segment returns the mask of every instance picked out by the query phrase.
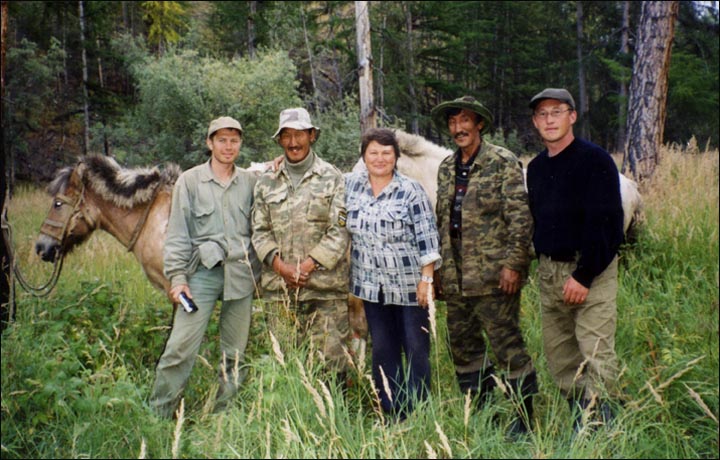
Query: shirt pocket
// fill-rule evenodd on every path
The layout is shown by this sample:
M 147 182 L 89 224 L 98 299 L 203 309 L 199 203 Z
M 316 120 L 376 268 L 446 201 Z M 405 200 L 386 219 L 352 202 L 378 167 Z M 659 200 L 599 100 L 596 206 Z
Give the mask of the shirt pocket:
M 192 207 L 193 226 L 195 230 L 195 236 L 212 234 L 214 222 L 213 216 L 216 208 L 213 197 L 210 193 L 208 196 L 201 194 L 195 196 Z
M 349 233 L 358 233 L 361 231 L 360 212 L 360 206 L 357 202 L 347 206 L 347 218 L 346 227 Z
M 404 241 L 405 235 L 408 231 L 408 227 L 412 225 L 411 220 L 410 222 L 408 211 L 405 207 L 399 206 L 392 206 L 384 212 L 380 214 L 379 225 L 378 231 L 388 243 L 394 243 Z

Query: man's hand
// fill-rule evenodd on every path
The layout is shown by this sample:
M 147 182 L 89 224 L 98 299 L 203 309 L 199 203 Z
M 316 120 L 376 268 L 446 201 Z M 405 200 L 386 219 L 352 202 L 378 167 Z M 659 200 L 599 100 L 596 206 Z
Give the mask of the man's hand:
M 584 286 L 577 281 L 573 277 L 569 277 L 565 283 L 563 287 L 563 294 L 565 303 L 572 305 L 576 305 L 584 303 L 587 298 L 588 292 L 589 294 L 589 289 Z
M 179 298 L 180 294 L 184 292 L 188 298 L 192 299 L 192 295 L 189 288 L 188 284 L 182 284 L 171 288 L 168 294 L 168 298 L 175 304 L 181 303 Z
M 305 287 L 309 280 L 312 273 L 315 269 L 315 262 L 312 258 L 308 257 L 301 263 L 295 265 L 286 263 L 278 256 L 276 256 L 273 261 L 273 269 L 278 275 L 282 277 L 286 285 L 290 289 L 295 289 Z
M 504 293 L 509 295 L 514 294 L 520 289 L 520 272 L 504 267 L 501 270 L 500 276 L 499 287 Z

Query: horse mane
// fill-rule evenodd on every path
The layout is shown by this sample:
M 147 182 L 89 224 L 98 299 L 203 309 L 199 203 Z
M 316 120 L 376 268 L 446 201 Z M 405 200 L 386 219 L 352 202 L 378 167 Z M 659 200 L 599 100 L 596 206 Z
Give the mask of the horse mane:
M 75 171 L 86 186 L 98 193 L 103 199 L 123 208 L 129 208 L 149 202 L 155 195 L 155 191 L 165 188 L 171 188 L 182 171 L 177 164 L 167 163 L 162 171 L 159 167 L 127 169 L 122 167 L 110 156 L 83 156 L 75 167 L 67 167 L 60 170 L 48 187 L 48 192 L 52 195 L 65 192 L 73 172 Z

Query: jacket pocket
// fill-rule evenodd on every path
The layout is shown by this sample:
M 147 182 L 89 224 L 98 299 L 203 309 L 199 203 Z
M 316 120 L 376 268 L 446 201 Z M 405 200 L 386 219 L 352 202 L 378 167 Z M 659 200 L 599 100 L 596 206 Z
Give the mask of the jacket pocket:
M 330 219 L 331 205 L 333 193 L 326 193 L 315 195 L 308 199 L 307 216 L 307 220 L 310 222 L 328 222 Z

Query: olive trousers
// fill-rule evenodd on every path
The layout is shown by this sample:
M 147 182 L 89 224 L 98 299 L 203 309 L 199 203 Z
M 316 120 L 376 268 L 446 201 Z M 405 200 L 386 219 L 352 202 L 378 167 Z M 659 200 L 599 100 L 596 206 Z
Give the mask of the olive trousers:
M 542 332 L 544 348 L 549 370 L 554 380 L 566 398 L 591 398 L 593 392 L 601 397 L 606 391 L 613 393 L 617 384 L 618 370 L 618 362 L 615 350 L 615 336 L 617 316 L 616 298 L 618 287 L 618 261 L 617 256 L 600 275 L 594 279 L 585 302 L 579 305 L 567 305 L 563 299 L 563 286 L 576 267 L 576 262 L 563 262 L 553 261 L 545 256 L 540 256 L 538 268 L 539 289 L 542 308 Z
M 224 285 L 224 270 L 221 265 L 211 269 L 199 268 L 189 280 L 189 287 L 199 311 L 188 313 L 180 306 L 176 308 L 172 329 L 164 351 L 156 367 L 156 377 L 150 400 L 150 405 L 160 417 L 171 418 L 178 405 L 184 389 L 188 381 L 210 319 L 218 299 L 222 301 L 219 323 L 221 352 L 219 374 L 219 387 L 216 400 L 216 408 L 225 406 L 235 395 L 247 372 L 244 368 L 244 356 L 249 334 L 252 309 L 252 293 L 242 299 L 222 300 Z

